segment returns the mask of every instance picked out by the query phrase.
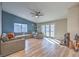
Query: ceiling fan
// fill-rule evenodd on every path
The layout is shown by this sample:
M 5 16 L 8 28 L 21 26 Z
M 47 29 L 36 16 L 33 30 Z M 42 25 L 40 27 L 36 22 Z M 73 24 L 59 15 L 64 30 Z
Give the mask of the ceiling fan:
M 43 16 L 42 12 L 37 10 L 33 10 L 31 13 L 33 17 L 40 18 L 38 17 Z

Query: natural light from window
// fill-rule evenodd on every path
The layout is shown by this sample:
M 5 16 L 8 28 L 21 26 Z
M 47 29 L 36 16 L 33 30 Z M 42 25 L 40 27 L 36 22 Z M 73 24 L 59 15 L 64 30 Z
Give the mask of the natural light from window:
M 44 35 L 44 36 L 49 37 L 55 37 L 55 25 L 53 24 L 46 24 L 41 26 L 42 32 Z
M 14 32 L 17 33 L 23 33 L 27 32 L 27 24 L 26 24 L 14 23 Z

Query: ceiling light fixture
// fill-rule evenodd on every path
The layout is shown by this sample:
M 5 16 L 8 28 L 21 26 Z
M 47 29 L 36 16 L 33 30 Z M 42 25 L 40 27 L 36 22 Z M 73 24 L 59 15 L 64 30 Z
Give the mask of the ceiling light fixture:
M 38 17 L 43 16 L 42 12 L 34 10 L 31 12 L 32 16 L 36 17 L 34 18 L 40 18 Z

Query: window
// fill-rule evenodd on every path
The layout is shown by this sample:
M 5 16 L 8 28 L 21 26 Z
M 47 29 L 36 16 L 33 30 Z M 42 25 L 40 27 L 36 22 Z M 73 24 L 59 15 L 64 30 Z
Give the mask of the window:
M 46 36 L 49 36 L 49 29 L 50 29 L 49 25 L 46 25 Z
M 51 27 L 50 31 L 51 29 L 50 33 L 51 31 L 51 37 L 54 37 L 54 34 L 55 30 L 54 32 L 55 28 L 54 24 L 52 25 L 53 24 L 50 25 Z
M 45 36 L 45 25 L 42 25 L 42 32 Z
M 14 32 L 16 33 L 27 32 L 27 24 L 24 24 L 14 23 Z
M 41 26 L 43 27 L 41 28 L 42 30 L 42 34 L 43 32 L 45 36 L 50 37 L 54 37 L 55 35 L 54 36 L 55 30 L 55 25 L 53 24 L 46 24 Z
M 18 23 L 14 23 L 14 32 L 16 33 L 20 33 L 21 31 L 21 24 Z
M 27 24 L 22 24 L 22 32 L 27 32 Z

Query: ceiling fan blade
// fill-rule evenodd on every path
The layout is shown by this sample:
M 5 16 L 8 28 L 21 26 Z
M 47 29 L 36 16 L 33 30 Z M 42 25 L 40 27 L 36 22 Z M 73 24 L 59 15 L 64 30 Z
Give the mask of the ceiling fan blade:
M 41 15 L 38 16 L 45 16 L 41 14 Z
M 44 16 L 44 15 L 40 13 L 41 14 L 37 14 L 40 16 Z
M 33 12 L 31 12 L 31 14 L 36 14 Z
M 32 17 L 37 17 L 37 15 L 39 19 L 40 16 L 44 16 L 41 12 L 37 10 L 37 12 L 35 9 L 31 9 L 33 10 L 29 13 L 32 14 Z

